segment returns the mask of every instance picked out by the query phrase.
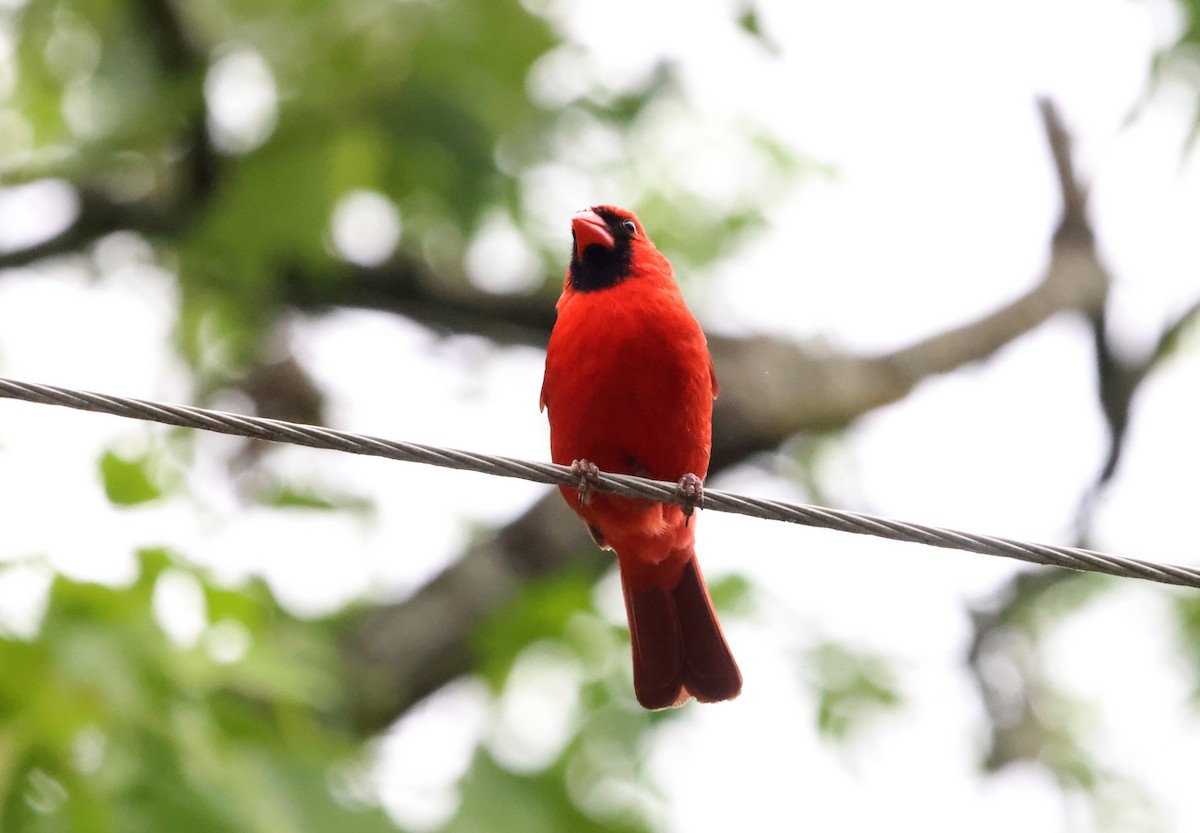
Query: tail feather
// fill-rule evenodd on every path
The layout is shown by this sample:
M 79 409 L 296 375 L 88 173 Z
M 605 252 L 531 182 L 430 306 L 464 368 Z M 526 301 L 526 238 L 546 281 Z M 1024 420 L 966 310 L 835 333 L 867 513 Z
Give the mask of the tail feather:
M 742 677 L 721 629 L 710 597 L 694 557 L 685 566 L 680 582 L 670 593 L 682 634 L 684 686 L 699 702 L 715 702 L 733 699 L 741 692 Z
M 742 678 L 719 624 L 696 559 L 692 556 L 684 564 L 679 582 L 669 591 L 655 587 L 633 590 L 623 574 L 623 587 L 631 635 L 635 692 L 640 703 L 650 710 L 683 705 L 691 696 L 704 703 L 733 699 L 741 692 Z
M 683 692 L 683 656 L 680 626 L 667 591 L 652 587 L 644 590 L 631 590 L 626 583 L 624 588 L 627 613 L 630 625 L 635 692 L 639 703 L 648 709 L 660 709 L 682 704 L 687 698 Z

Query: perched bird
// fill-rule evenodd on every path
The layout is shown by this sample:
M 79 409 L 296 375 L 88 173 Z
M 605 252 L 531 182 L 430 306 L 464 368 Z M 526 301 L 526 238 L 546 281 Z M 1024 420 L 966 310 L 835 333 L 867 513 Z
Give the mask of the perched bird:
M 682 705 L 691 696 L 702 702 L 726 701 L 739 695 L 742 679 L 720 627 L 694 552 L 695 521 L 689 508 L 592 492 L 588 485 L 599 470 L 677 482 L 682 493 L 698 505 L 710 459 L 712 402 L 719 391 L 705 336 L 685 304 L 668 261 L 654 246 L 633 213 L 605 204 L 578 213 L 572 218 L 573 248 L 547 353 L 540 405 L 549 413 L 552 460 L 572 467 L 579 477 L 576 487 L 561 486 L 562 493 L 600 547 L 616 551 L 632 642 L 634 687 L 638 701 L 649 710 Z

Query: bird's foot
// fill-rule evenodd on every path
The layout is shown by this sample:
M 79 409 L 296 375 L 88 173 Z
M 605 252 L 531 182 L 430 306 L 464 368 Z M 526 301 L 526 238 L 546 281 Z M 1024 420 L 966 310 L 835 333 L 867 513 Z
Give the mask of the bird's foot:
M 584 506 L 590 502 L 592 493 L 598 484 L 600 471 L 597 465 L 585 459 L 577 459 L 572 462 L 570 468 L 575 479 L 574 487 L 577 491 L 579 503 Z
M 690 472 L 683 475 L 679 480 L 676 487 L 676 491 L 684 500 L 682 509 L 686 519 L 685 526 L 689 521 L 696 507 L 703 507 L 704 496 L 702 480 L 696 475 Z

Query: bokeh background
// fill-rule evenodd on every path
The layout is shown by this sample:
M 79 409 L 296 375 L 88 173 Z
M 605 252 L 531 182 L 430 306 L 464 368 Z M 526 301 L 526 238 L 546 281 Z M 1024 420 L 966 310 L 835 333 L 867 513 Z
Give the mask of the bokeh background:
M 1197 163 L 1200 9 L 1195 0 L 1032 0 L 1003 4 L 706 0 L 696 3 L 539 0 L 0 0 L 0 376 L 239 411 L 472 450 L 546 460 L 548 429 L 535 404 L 575 209 L 607 201 L 634 209 L 676 267 L 684 293 L 709 333 L 719 378 L 712 487 L 1195 566 L 1200 284 L 1200 167 Z M 1194 774 L 1200 770 L 1200 596 L 1193 592 L 702 512 L 699 551 L 747 685 L 737 702 L 648 715 L 632 699 L 627 638 L 616 575 L 557 496 L 533 484 L 239 440 L 4 400 L 0 405 L 0 831 L 667 831 L 900 828 L 1043 831 L 1200 829 Z

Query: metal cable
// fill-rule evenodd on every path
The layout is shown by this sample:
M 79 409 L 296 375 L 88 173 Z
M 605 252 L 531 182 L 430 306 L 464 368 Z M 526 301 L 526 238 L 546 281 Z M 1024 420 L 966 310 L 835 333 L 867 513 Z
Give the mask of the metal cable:
M 0 378 L 0 398 L 14 399 L 259 439 L 419 463 L 557 485 L 576 485 L 578 480 L 569 467 L 391 440 L 318 427 L 187 406 L 160 403 Z M 760 518 L 1016 559 L 1032 563 L 1200 588 L 1200 569 L 1153 562 L 1080 549 L 1038 544 L 898 521 L 854 512 L 754 498 L 705 489 L 702 508 Z M 594 483 L 596 491 L 687 506 L 675 484 L 619 474 L 601 473 Z

